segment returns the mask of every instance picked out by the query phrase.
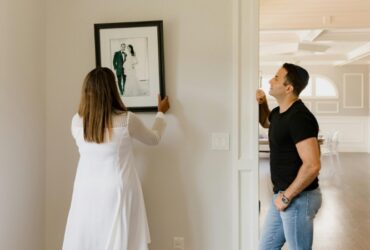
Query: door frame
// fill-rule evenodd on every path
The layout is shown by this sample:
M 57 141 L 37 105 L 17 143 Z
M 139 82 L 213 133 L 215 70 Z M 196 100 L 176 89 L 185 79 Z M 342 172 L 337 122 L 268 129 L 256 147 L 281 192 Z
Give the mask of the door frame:
M 259 227 L 259 187 L 258 154 L 258 106 L 255 100 L 255 92 L 259 85 L 259 0 L 233 0 L 233 137 L 232 151 L 233 167 L 233 219 L 234 223 L 233 244 L 233 249 L 238 250 L 249 250 L 258 249 Z

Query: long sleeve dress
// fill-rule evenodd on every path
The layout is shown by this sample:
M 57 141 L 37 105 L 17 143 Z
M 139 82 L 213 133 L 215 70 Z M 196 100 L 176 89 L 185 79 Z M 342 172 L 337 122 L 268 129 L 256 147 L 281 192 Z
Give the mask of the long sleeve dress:
M 142 95 L 141 91 L 140 90 L 140 85 L 138 80 L 137 73 L 135 68 L 138 62 L 136 57 L 131 55 L 132 54 L 128 53 L 126 60 L 124 64 L 125 73 L 126 77 L 125 88 L 124 96 L 133 97 Z
M 137 174 L 133 152 L 133 138 L 149 145 L 154 145 L 158 144 L 165 127 L 163 113 L 158 112 L 151 130 L 147 128 L 135 114 L 128 112 L 114 117 L 112 135 L 108 142 L 98 144 L 84 141 L 82 118 L 77 114 L 73 117 L 71 129 L 80 153 L 80 158 L 75 179 L 71 205 L 68 217 L 63 245 L 63 250 L 147 250 L 150 238 L 141 184 Z

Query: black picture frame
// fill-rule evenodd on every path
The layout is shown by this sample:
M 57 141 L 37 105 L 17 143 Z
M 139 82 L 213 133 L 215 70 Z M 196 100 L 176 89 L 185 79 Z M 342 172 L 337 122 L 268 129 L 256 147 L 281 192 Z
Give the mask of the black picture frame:
M 97 67 L 108 67 L 115 73 L 118 90 L 125 105 L 130 111 L 139 112 L 153 112 L 157 111 L 157 97 L 159 93 L 163 99 L 165 96 L 165 79 L 163 37 L 163 20 L 156 20 L 154 21 L 126 22 L 114 23 L 99 23 L 94 25 L 95 50 Z

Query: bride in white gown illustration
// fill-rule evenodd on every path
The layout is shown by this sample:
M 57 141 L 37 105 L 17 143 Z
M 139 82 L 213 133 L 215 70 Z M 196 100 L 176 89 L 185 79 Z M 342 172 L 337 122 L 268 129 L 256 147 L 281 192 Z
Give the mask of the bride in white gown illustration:
M 128 50 L 126 59 L 124 65 L 123 65 L 125 70 L 126 78 L 125 89 L 124 96 L 137 96 L 141 95 L 140 87 L 135 68 L 138 62 L 135 53 L 133 46 L 131 44 L 127 46 L 127 50 Z

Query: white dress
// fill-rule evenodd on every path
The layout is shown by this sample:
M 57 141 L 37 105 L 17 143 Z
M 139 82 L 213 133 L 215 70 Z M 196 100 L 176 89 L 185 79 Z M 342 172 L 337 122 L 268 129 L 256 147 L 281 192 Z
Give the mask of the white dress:
M 148 129 L 135 114 L 129 112 L 121 115 L 114 117 L 112 137 L 108 142 L 100 144 L 85 142 L 83 134 L 82 118 L 76 114 L 72 120 L 72 133 L 79 150 L 80 158 L 75 179 L 72 200 L 67 222 L 63 245 L 63 250 L 147 250 L 150 238 L 141 184 L 136 171 L 133 152 L 132 137 L 148 145 L 154 145 L 158 144 L 165 127 L 165 122 L 163 118 L 163 113 L 157 113 L 152 129 Z
M 141 95 L 140 87 L 139 82 L 137 76 L 136 69 L 135 69 L 137 62 L 138 64 L 136 57 L 131 55 L 132 54 L 128 53 L 124 64 L 125 73 L 126 77 L 125 86 L 124 96 L 137 96 Z

